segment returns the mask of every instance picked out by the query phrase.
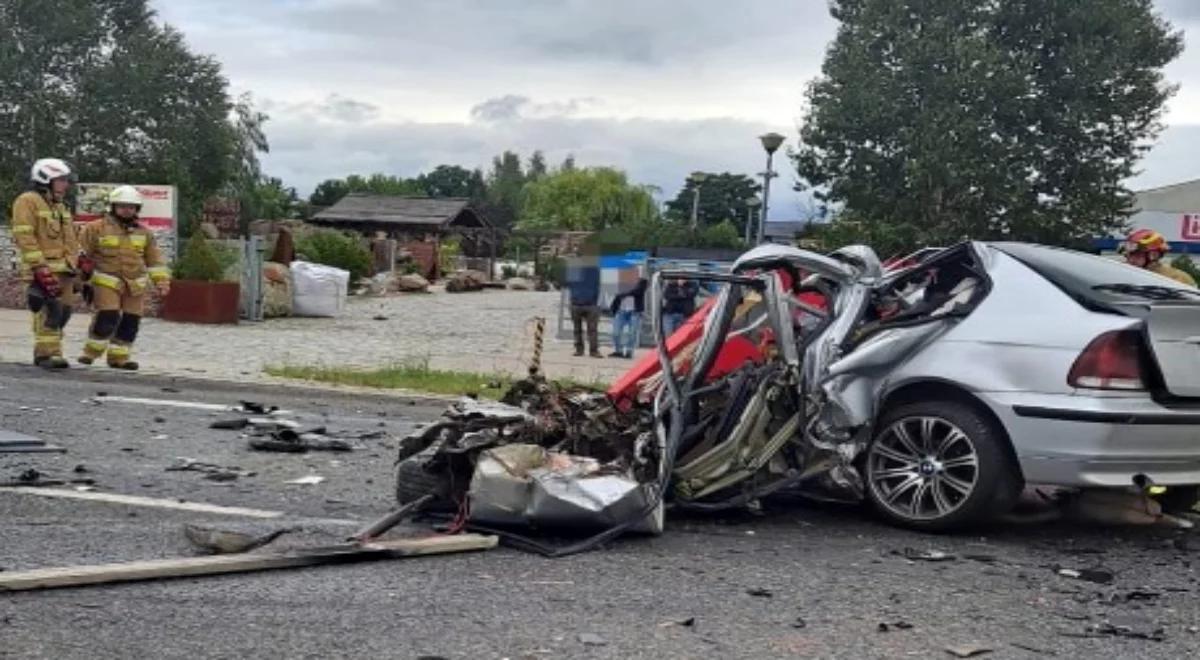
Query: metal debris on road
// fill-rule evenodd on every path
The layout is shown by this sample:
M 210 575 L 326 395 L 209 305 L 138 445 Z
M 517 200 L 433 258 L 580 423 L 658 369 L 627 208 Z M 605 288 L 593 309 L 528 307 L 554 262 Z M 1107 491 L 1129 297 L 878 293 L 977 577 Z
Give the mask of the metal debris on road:
M 996 650 L 990 647 L 973 644 L 965 644 L 946 647 L 945 651 L 951 655 L 958 658 L 972 658 L 992 653 Z
M 164 469 L 170 472 L 187 471 L 203 473 L 206 479 L 214 481 L 231 481 L 243 477 L 251 477 L 256 476 L 256 472 L 244 470 L 236 466 L 225 466 L 199 461 L 189 458 L 178 458 L 174 464 Z
M 606 646 L 609 642 L 599 635 L 591 633 L 583 633 L 578 636 L 580 642 L 587 646 Z
M 188 540 L 197 547 L 212 554 L 233 554 L 246 552 L 267 545 L 281 536 L 299 529 L 294 527 L 278 529 L 259 535 L 254 535 L 241 532 L 202 526 L 188 523 L 184 525 L 184 533 Z
M 912 548 L 904 548 L 902 552 L 897 553 L 893 551 L 894 554 L 899 554 L 911 561 L 942 562 L 955 561 L 957 556 L 936 550 L 923 551 L 919 551 Z
M 253 450 L 269 452 L 294 453 L 303 453 L 309 451 L 349 452 L 355 449 L 350 443 L 326 436 L 323 428 L 305 432 L 299 432 L 290 428 L 284 428 L 272 432 L 266 437 L 257 437 L 249 439 L 248 446 Z
M 286 481 L 283 483 L 290 485 L 317 485 L 322 483 L 325 481 L 325 477 L 317 475 L 308 475 L 306 476 Z
M 0 429 L 0 453 L 66 453 L 66 449 L 60 446 L 51 444 L 35 437 L 11 431 Z
M 247 401 L 240 401 L 239 403 L 242 411 L 254 414 L 271 414 L 279 411 L 281 409 L 277 406 L 266 406 L 263 404 L 257 402 Z
M 771 598 L 774 596 L 773 592 L 767 589 L 763 588 L 751 588 L 746 591 L 747 594 L 754 597 Z
M 1069 578 L 1082 580 L 1099 584 L 1109 584 L 1113 582 L 1115 578 L 1115 574 L 1110 570 L 1102 568 L 1080 569 L 1071 569 L 1058 567 L 1056 571 L 1058 575 Z
M 1166 641 L 1166 634 L 1163 627 L 1153 622 L 1142 620 L 1126 620 L 1114 619 L 1109 621 L 1090 625 L 1086 628 L 1084 633 L 1062 633 L 1068 637 L 1096 638 L 1113 637 L 1160 642 Z
M 883 622 L 879 623 L 877 628 L 878 632 L 885 633 L 897 630 L 909 630 L 914 628 L 913 624 L 903 621 L 896 621 L 894 622 Z

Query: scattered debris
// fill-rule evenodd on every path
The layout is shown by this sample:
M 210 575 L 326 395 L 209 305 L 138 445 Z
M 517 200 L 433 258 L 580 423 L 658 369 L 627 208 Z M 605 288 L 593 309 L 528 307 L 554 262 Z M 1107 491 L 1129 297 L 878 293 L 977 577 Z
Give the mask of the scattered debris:
M 167 467 L 164 471 L 191 471 L 205 474 L 205 479 L 216 481 L 232 481 L 242 477 L 251 477 L 256 476 L 256 472 L 243 470 L 239 467 L 234 466 L 228 467 L 199 461 L 189 458 L 178 458 L 175 464 Z
M 587 646 L 606 646 L 609 642 L 599 635 L 592 633 L 583 633 L 578 636 L 580 642 Z
M 903 621 L 896 621 L 894 622 L 881 622 L 878 626 L 877 630 L 882 633 L 886 633 L 895 630 L 909 630 L 914 628 L 913 624 Z
M 996 563 L 1000 560 L 996 556 L 984 554 L 963 554 L 962 558 L 968 560 L 986 564 L 991 564 Z
M 666 621 L 659 624 L 660 628 L 678 627 L 691 628 L 695 626 L 696 621 L 696 617 L 689 617 L 684 619 Z
M 940 551 L 933 550 L 925 551 L 919 551 L 912 548 L 905 548 L 900 554 L 907 559 L 913 561 L 940 562 L 955 561 L 957 556 Z
M 155 417 L 153 422 L 161 424 L 166 422 L 167 421 L 165 418 L 161 417 Z
M 78 464 L 73 468 L 73 472 L 78 474 L 87 473 L 90 471 L 84 464 Z
M 257 437 L 249 440 L 249 448 L 259 451 L 291 453 L 301 453 L 309 451 L 319 451 L 348 452 L 353 450 L 353 446 L 345 441 L 328 437 L 323 434 L 324 429 L 301 433 L 289 428 L 273 431 L 268 437 Z
M 382 315 L 377 315 L 372 317 L 372 320 L 379 321 L 385 321 L 389 320 L 389 317 Z
M 285 484 L 292 485 L 317 485 L 322 483 L 325 481 L 325 477 L 317 475 L 308 475 L 306 476 L 284 482 Z
M 267 407 L 260 403 L 249 401 L 240 401 L 239 403 L 242 411 L 254 414 L 273 414 L 281 409 L 277 406 L 273 406 Z
M 1103 568 L 1081 569 L 1073 569 L 1057 567 L 1056 571 L 1058 575 L 1069 578 L 1082 580 L 1099 584 L 1110 584 L 1115 580 L 1115 575 L 1112 571 Z
M 763 588 L 753 588 L 747 590 L 746 593 L 751 596 L 757 597 L 768 598 L 772 598 L 774 594 L 770 590 Z
M 1166 640 L 1166 635 L 1163 627 L 1148 621 L 1129 621 L 1114 620 L 1088 626 L 1083 634 L 1068 633 L 1064 636 L 1089 638 L 1114 637 L 1161 642 Z
M 946 652 L 958 658 L 971 658 L 991 653 L 995 651 L 993 648 L 974 644 L 966 644 L 947 647 Z
M 36 437 L 0 429 L 0 453 L 65 453 L 67 450 L 61 446 L 50 444 Z
M 1025 643 L 1015 642 L 1011 646 L 1032 653 L 1040 655 L 1053 656 L 1058 656 L 1057 652 L 1052 650 L 1036 647 Z
M 792 624 L 791 628 L 798 629 L 803 629 L 807 628 L 807 623 L 805 619 L 801 617 L 797 617 Z
M 199 548 L 207 551 L 212 554 L 232 554 L 246 552 L 264 546 L 285 534 L 299 530 L 294 527 L 279 529 L 257 536 L 241 532 L 219 529 L 191 524 L 184 524 L 184 533 L 188 540 Z
M 220 420 L 211 423 L 209 428 L 223 430 L 240 430 L 246 428 L 250 423 L 249 419 L 245 418 L 238 418 L 234 419 Z

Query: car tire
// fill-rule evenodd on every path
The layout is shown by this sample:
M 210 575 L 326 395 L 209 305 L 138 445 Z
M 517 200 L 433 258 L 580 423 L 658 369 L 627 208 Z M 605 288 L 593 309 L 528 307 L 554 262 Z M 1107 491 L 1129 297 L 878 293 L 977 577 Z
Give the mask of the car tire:
M 936 400 L 898 406 L 884 414 L 866 451 L 863 467 L 867 496 L 874 509 L 887 520 L 904 527 L 926 531 L 949 531 L 979 524 L 1009 512 L 1023 487 L 1019 469 L 1011 455 L 1006 435 L 991 418 L 970 405 L 954 400 Z

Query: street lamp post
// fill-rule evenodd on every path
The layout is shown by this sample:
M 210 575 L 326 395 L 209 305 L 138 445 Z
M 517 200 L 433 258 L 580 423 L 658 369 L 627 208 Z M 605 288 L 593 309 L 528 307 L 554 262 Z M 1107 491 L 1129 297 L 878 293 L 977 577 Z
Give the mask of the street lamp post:
M 690 175 L 689 179 L 693 184 L 693 201 L 691 217 L 691 228 L 694 232 L 698 226 L 698 211 L 700 196 L 700 187 L 707 176 L 700 172 L 695 172 Z
M 757 244 L 762 244 L 765 239 L 765 225 L 767 221 L 768 214 L 771 179 L 779 175 L 772 170 L 773 156 L 785 140 L 784 136 L 777 133 L 768 133 L 759 137 L 762 145 L 767 154 L 767 163 L 766 170 L 762 173 L 763 179 L 762 211 L 758 225 Z
M 744 240 L 747 246 L 751 245 L 751 242 L 754 236 L 756 224 L 754 220 L 756 216 L 755 211 L 762 203 L 757 197 L 752 197 L 745 201 L 747 212 L 746 225 L 744 231 Z

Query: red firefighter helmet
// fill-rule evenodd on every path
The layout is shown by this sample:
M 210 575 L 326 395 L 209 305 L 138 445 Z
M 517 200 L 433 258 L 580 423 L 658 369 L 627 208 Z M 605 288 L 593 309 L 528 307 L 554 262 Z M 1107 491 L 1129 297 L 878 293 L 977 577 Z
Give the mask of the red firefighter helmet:
M 1166 253 L 1169 249 L 1169 244 L 1163 235 L 1151 229 L 1138 229 L 1129 235 L 1121 247 L 1121 254 L 1130 254 L 1142 252 L 1156 252 L 1161 255 Z

